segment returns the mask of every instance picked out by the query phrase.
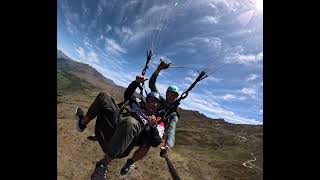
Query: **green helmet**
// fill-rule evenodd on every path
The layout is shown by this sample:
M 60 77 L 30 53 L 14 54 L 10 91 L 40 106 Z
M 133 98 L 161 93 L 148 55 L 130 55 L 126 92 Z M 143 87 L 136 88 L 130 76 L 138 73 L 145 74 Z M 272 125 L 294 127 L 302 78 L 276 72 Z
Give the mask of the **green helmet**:
M 170 85 L 167 89 L 167 93 L 169 91 L 177 93 L 179 96 L 179 88 L 175 85 Z

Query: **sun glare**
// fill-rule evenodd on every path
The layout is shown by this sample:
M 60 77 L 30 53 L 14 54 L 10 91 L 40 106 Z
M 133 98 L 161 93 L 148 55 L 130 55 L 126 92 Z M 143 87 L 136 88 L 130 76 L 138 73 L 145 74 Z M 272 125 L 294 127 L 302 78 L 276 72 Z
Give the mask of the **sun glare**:
M 256 0 L 256 9 L 259 11 L 263 11 L 263 0 Z

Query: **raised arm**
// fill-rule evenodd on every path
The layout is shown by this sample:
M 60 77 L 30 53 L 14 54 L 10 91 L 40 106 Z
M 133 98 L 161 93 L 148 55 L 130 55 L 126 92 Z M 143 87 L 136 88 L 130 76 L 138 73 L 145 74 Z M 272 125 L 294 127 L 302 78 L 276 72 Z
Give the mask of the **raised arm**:
M 137 77 L 136 75 L 136 80 L 131 82 L 130 84 L 125 91 L 124 95 L 124 99 L 127 100 L 129 100 L 133 95 L 136 89 L 139 85 L 141 83 L 145 81 L 146 80 L 147 80 L 145 76 L 139 75 Z
M 157 88 L 156 87 L 156 80 L 159 74 L 162 69 L 166 69 L 169 68 L 169 67 L 171 63 L 168 63 L 164 62 L 161 58 L 160 60 L 161 62 L 155 71 L 152 75 L 149 81 L 149 89 L 150 87 L 151 91 L 158 92 Z

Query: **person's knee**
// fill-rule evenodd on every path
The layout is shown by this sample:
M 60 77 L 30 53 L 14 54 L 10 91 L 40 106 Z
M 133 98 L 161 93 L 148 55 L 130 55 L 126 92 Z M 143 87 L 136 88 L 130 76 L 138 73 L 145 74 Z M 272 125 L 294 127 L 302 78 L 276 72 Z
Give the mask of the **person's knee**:
M 111 95 L 107 92 L 103 91 L 101 91 L 98 96 L 99 97 L 102 99 L 107 98 L 111 97 L 109 96 Z
M 128 129 L 132 129 L 138 131 L 136 132 L 140 131 L 141 126 L 139 121 L 132 117 L 129 117 L 126 121 L 126 127 L 127 125 Z

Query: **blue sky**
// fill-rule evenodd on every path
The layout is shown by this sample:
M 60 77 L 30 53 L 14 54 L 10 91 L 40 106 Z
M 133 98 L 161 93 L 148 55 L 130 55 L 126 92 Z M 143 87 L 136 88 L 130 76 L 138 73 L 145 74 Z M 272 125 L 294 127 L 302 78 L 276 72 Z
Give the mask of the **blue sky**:
M 211 118 L 222 118 L 231 123 L 244 124 L 263 124 L 263 23 L 262 0 L 132 0 L 58 0 L 57 39 L 58 49 L 63 51 L 67 55 L 77 61 L 89 64 L 105 76 L 111 79 L 117 84 L 125 87 L 134 79 L 136 75 L 141 73 L 145 63 L 147 49 L 152 48 L 154 52 L 147 74 L 148 78 L 163 58 L 177 66 L 181 66 L 184 68 L 170 68 L 162 71 L 157 81 L 158 90 L 164 95 L 168 84 L 177 84 L 182 92 L 187 89 L 192 82 L 196 78 L 199 71 L 207 67 L 211 74 L 194 88 L 180 106 L 185 109 L 197 110 Z

